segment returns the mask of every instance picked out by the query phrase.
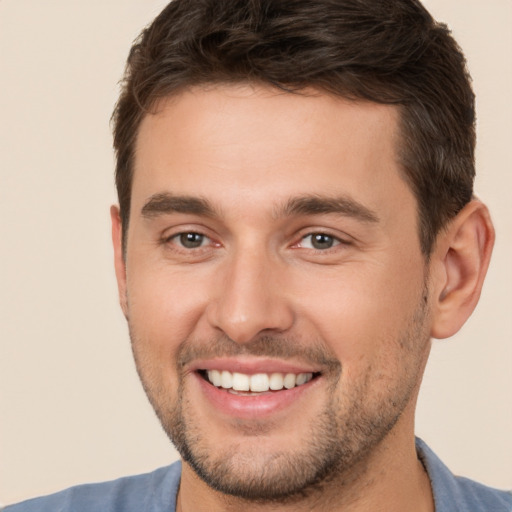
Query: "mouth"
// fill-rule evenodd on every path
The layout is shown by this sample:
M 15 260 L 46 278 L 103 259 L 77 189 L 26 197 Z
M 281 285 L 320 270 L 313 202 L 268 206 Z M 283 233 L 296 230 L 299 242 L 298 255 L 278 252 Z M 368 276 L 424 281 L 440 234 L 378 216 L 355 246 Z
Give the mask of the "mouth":
M 237 395 L 248 396 L 252 396 L 289 390 L 302 386 L 319 377 L 320 373 L 316 372 L 298 373 L 282 373 L 278 372 L 268 373 L 258 373 L 250 374 L 217 369 L 205 369 L 196 371 L 201 378 L 216 388 L 225 390 L 229 393 Z

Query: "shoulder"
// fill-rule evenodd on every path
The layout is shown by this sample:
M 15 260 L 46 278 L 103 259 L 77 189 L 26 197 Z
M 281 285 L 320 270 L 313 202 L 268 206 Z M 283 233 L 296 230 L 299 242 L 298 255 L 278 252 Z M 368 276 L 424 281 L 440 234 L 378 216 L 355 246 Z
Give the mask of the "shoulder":
M 499 512 L 512 512 L 512 492 L 495 489 L 463 477 L 455 477 L 458 487 L 461 500 L 468 507 L 462 510 L 486 511 Z M 474 508 L 469 508 L 471 506 Z
M 450 471 L 424 442 L 418 439 L 416 443 L 418 455 L 425 467 L 430 479 L 436 507 L 436 512 L 512 512 L 512 493 L 492 488 L 466 478 L 455 476 Z
M 96 512 L 100 510 L 112 512 L 159 512 L 163 511 L 170 512 L 174 510 L 176 496 L 181 474 L 181 463 L 177 462 L 169 466 L 158 469 L 150 473 L 122 478 L 108 482 L 80 485 L 51 495 L 33 499 L 6 507 L 2 512 Z

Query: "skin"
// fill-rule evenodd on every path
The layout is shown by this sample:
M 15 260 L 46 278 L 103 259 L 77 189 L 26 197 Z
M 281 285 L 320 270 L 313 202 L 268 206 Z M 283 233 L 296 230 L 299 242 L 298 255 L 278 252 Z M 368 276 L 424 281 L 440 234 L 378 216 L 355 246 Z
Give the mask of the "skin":
M 113 236 L 121 305 L 128 320 L 137 370 L 162 424 L 185 458 L 178 500 L 178 510 L 350 510 L 434 510 L 429 481 L 414 451 L 414 411 L 419 386 L 430 348 L 430 337 L 448 337 L 460 327 L 476 304 L 491 251 L 493 232 L 486 208 L 476 200 L 469 204 L 440 236 L 428 264 L 420 249 L 415 198 L 401 175 L 396 156 L 398 114 L 394 107 L 364 102 L 351 102 L 313 91 L 306 95 L 284 93 L 259 86 L 241 85 L 191 89 L 159 103 L 156 113 L 146 116 L 139 130 L 126 253 L 122 252 L 121 227 L 118 208 L 112 207 Z M 218 367 L 250 373 L 287 370 L 313 372 L 316 378 L 302 388 L 261 397 L 236 397 L 211 386 L 196 371 Z M 197 248 L 184 246 L 184 232 L 198 242 Z M 312 234 L 330 236 L 315 247 Z

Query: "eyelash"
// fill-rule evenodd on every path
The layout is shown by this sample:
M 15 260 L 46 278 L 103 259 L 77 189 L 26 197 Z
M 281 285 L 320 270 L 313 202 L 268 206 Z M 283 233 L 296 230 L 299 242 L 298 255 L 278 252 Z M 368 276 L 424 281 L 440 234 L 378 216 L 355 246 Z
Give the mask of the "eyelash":
M 338 246 L 343 245 L 349 245 L 348 242 L 327 232 L 321 231 L 315 231 L 307 234 L 300 239 L 299 246 L 303 248 L 304 241 L 309 238 L 310 239 L 310 247 L 305 247 L 306 249 L 324 253 L 324 252 L 328 252 Z M 320 248 L 314 246 L 315 242 L 322 244 L 322 239 L 326 239 L 332 244 L 328 247 Z
M 187 251 L 191 251 L 205 248 L 204 242 L 210 240 L 208 241 L 212 242 L 211 238 L 204 234 L 196 231 L 183 231 L 164 238 L 163 237 L 162 243 L 166 245 L 171 244 L 176 245 L 179 249 Z M 187 247 L 184 243 L 184 237 L 194 237 L 192 236 L 201 237 L 201 241 L 199 246 L 194 247 Z
M 302 236 L 297 244 L 292 245 L 292 248 L 302 248 L 319 253 L 327 253 L 341 245 L 347 246 L 352 244 L 348 241 L 340 238 L 324 231 L 312 231 Z M 217 246 L 221 244 L 215 244 L 211 238 L 203 233 L 191 230 L 192 231 L 183 231 L 163 238 L 161 242 L 165 245 L 171 244 L 175 246 L 180 250 L 188 252 L 205 249 L 212 243 Z M 193 237 L 201 237 L 199 245 L 187 247 L 184 237 L 189 237 L 192 246 L 194 243 Z M 322 239 L 327 239 L 326 242 L 332 244 L 328 247 L 320 248 L 314 246 L 315 241 L 313 237 L 317 237 L 317 243 L 322 243 Z M 303 244 L 308 238 L 311 239 L 310 243 L 310 247 L 304 247 Z

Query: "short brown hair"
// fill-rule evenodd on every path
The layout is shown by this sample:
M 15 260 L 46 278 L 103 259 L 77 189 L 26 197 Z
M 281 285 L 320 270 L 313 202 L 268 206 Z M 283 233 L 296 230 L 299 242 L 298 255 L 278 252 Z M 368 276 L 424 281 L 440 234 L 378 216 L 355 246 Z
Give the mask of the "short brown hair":
M 446 26 L 435 21 L 418 0 L 173 0 L 141 34 L 134 44 L 129 55 L 120 97 L 113 114 L 114 142 L 117 157 L 116 180 L 125 243 L 129 219 L 135 143 L 141 121 L 158 100 L 192 86 L 209 83 L 255 82 L 298 93 L 309 86 L 343 97 L 396 105 L 400 108 L 400 143 L 399 156 L 404 176 L 418 201 L 419 235 L 422 252 L 429 256 L 438 232 L 471 199 L 473 190 L 475 132 L 474 97 L 463 54 Z

